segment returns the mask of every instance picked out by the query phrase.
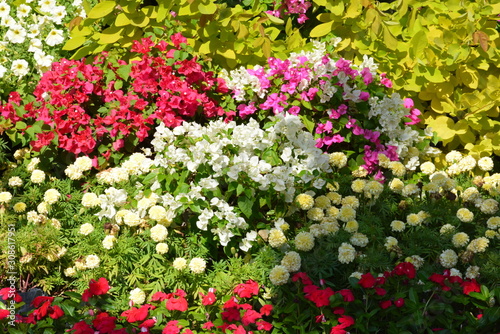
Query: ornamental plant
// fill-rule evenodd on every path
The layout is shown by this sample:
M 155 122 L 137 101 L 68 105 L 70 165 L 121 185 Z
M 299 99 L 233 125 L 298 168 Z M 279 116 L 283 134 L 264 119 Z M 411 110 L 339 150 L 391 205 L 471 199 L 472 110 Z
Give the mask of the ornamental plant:
M 68 36 L 68 29 L 66 25 L 72 17 L 68 12 L 80 15 L 84 13 L 81 1 L 68 2 L 59 0 L 52 1 L 19 1 L 15 3 L 7 1 L 0 1 L 0 34 L 5 37 L 0 44 L 0 76 L 2 83 L 0 90 L 0 100 L 6 100 L 10 92 L 15 89 L 20 92 L 30 93 L 42 74 L 50 69 L 52 62 L 64 57 L 65 53 L 61 48 Z
M 425 135 L 414 126 L 420 122 L 420 111 L 415 108 L 412 99 L 403 99 L 396 93 L 389 97 L 386 90 L 392 87 L 392 82 L 383 73 L 379 75 L 376 71 L 378 66 L 367 56 L 359 66 L 349 61 L 326 53 L 327 44 L 313 41 L 314 50 L 306 52 L 294 53 L 286 60 L 269 58 L 267 67 L 257 66 L 251 69 L 241 68 L 228 73 L 223 71 L 221 75 L 227 82 L 228 87 L 232 89 L 239 116 L 243 119 L 251 116 L 263 122 L 267 116 L 280 113 L 287 113 L 300 116 L 310 131 L 316 134 L 316 146 L 329 152 L 344 150 L 350 157 L 349 167 L 353 170 L 360 166 L 369 174 L 377 174 L 378 179 L 383 177 L 378 154 L 383 154 L 392 161 L 397 161 L 408 154 L 408 149 L 414 146 L 424 148 L 429 141 L 424 141 Z M 339 42 L 335 40 L 334 47 Z
M 171 45 L 164 41 L 154 42 L 148 38 L 135 42 L 131 50 L 136 54 L 138 59 L 128 63 L 104 53 L 88 64 L 83 60 L 62 60 L 52 65 L 52 70 L 44 73 L 31 98 L 21 99 L 20 93 L 14 92 L 10 95 L 8 103 L 1 106 L 2 116 L 10 122 L 11 127 L 7 132 L 14 145 L 29 143 L 34 151 L 39 151 L 53 143 L 59 148 L 74 155 L 84 154 L 95 159 L 94 166 L 102 165 L 112 157 L 110 163 L 116 163 L 123 155 L 124 151 L 133 152 L 136 146 L 147 138 L 155 124 L 163 123 L 170 127 L 178 126 L 185 120 L 191 119 L 203 122 L 203 119 L 225 115 L 224 111 L 213 98 L 227 91 L 222 81 L 214 77 L 213 72 L 205 72 L 196 59 L 190 59 L 187 53 L 182 50 L 186 40 L 179 33 L 171 36 Z

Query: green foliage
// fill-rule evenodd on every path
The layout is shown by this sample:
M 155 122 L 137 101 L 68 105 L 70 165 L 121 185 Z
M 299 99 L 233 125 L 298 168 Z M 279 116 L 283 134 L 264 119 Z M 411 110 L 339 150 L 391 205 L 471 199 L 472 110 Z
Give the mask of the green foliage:
M 373 57 L 381 72 L 385 72 L 393 81 L 394 87 L 402 96 L 411 97 L 416 101 L 420 100 L 420 107 L 424 112 L 425 124 L 435 130 L 446 150 L 463 148 L 475 156 L 500 154 L 499 94 L 500 90 L 500 61 L 498 24 L 496 16 L 500 13 L 500 4 L 494 4 L 489 1 L 435 1 L 403 0 L 380 3 L 363 0 L 329 2 L 324 0 L 314 0 L 320 7 L 317 18 L 321 23 L 311 30 L 309 37 L 330 39 L 334 35 L 342 38 L 340 55 L 348 59 L 360 59 L 365 55 Z

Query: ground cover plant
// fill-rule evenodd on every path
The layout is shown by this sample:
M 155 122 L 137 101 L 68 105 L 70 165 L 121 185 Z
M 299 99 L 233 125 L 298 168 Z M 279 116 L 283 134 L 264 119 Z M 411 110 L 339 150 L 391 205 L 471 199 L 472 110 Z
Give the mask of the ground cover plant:
M 413 80 L 413 76 L 390 71 L 385 59 L 354 53 L 359 45 L 354 36 L 327 35 L 325 29 L 340 20 L 355 27 L 358 15 L 373 16 L 373 10 L 400 18 L 421 15 L 414 8 L 442 10 L 432 2 L 353 3 L 314 1 L 175 1 L 168 5 L 154 2 L 109 0 L 97 2 L 20 1 L 13 4 L 0 3 L 1 20 L 20 56 L 33 54 L 21 44 L 37 45 L 36 36 L 24 36 L 21 28 L 34 22 L 47 31 L 59 23 L 66 42 L 62 50 L 52 49 L 51 63 L 32 76 L 7 75 L 0 110 L 0 196 L 1 252 L 0 327 L 7 333 L 404 333 L 496 333 L 500 314 L 500 210 L 500 175 L 493 137 L 489 149 L 475 150 L 429 127 L 427 101 L 399 86 L 402 80 Z M 397 35 L 384 19 L 371 37 L 379 43 Z M 471 30 L 484 52 L 496 40 L 490 28 L 484 29 L 490 40 Z M 489 26 L 496 7 L 487 5 L 477 19 Z M 496 58 L 490 50 L 487 57 L 480 52 L 486 65 L 493 67 Z M 490 118 L 499 107 L 484 100 Z M 436 86 L 428 77 L 429 85 L 422 84 L 421 95 Z M 59 9 L 60 22 L 45 10 Z M 478 73 L 478 81 L 490 80 L 491 75 Z M 487 137 L 491 127 L 475 129 Z M 464 59 L 460 69 L 471 65 Z

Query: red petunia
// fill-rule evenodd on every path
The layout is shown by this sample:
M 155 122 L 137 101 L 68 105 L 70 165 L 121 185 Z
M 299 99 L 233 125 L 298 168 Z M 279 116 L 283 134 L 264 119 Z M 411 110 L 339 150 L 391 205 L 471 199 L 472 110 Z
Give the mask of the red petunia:
M 10 311 L 5 309 L 0 309 L 0 320 L 7 318 L 10 314 Z
M 256 322 L 257 328 L 259 330 L 263 330 L 268 331 L 272 330 L 273 326 L 272 324 L 263 320 L 260 320 Z
M 404 306 L 405 302 L 406 301 L 402 298 L 400 298 L 394 301 L 394 305 L 399 308 L 403 306 Z
M 390 307 L 392 305 L 392 301 L 390 300 L 384 300 L 386 301 L 381 301 L 379 304 L 382 309 L 386 309 Z
M 206 296 L 204 294 L 200 292 L 200 294 L 202 298 L 202 304 L 205 305 L 205 306 L 214 304 L 216 300 L 216 296 L 213 291 L 209 291 Z
M 94 334 L 95 332 L 95 330 L 90 327 L 85 321 L 81 321 L 79 322 L 74 324 L 70 330 L 71 331 L 72 330 L 75 331 L 71 334 Z
M 462 289 L 463 287 L 463 292 L 464 294 L 468 295 L 472 292 L 481 292 L 481 288 L 479 283 L 474 279 L 470 280 L 472 281 L 463 281 L 461 284 Z
M 108 282 L 106 278 L 101 277 L 98 281 L 91 279 L 89 284 L 89 288 L 85 290 L 82 296 L 82 301 L 86 302 L 92 297 L 97 295 L 101 295 L 105 294 L 109 291 L 110 287 Z
M 261 315 L 264 315 L 269 316 L 272 310 L 273 310 L 273 306 L 270 304 L 266 304 L 262 306 L 260 310 Z
M 166 308 L 171 311 L 173 310 L 177 310 L 183 312 L 187 310 L 188 309 L 188 305 L 187 300 L 183 297 L 179 297 L 181 298 L 171 298 L 166 301 Z
M 126 317 L 128 322 L 130 323 L 134 322 L 143 321 L 147 318 L 149 309 L 154 309 L 157 307 L 147 304 L 146 304 L 138 308 L 132 307 L 132 308 L 126 311 L 122 312 L 121 316 Z
M 348 289 L 343 289 L 338 291 L 339 294 L 342 295 L 344 302 L 351 302 L 355 300 L 355 299 L 354 295 L 352 291 Z
M 53 319 L 57 319 L 63 316 L 64 316 L 64 312 L 59 306 L 55 305 L 50 307 L 49 308 L 48 313 L 49 317 Z
M 254 310 L 250 309 L 251 310 L 246 310 L 245 313 L 244 312 L 241 322 L 242 320 L 243 325 L 247 326 L 250 324 L 255 323 L 256 320 L 261 318 L 262 317 L 260 313 Z
M 0 289 L 0 297 L 4 300 L 8 300 L 10 296 L 14 295 L 14 300 L 17 304 L 18 303 L 22 302 L 22 298 L 21 295 L 18 294 L 15 290 L 13 294 L 11 289 L 7 287 L 8 288 L 4 288 Z
M 249 298 L 253 296 L 254 295 L 258 295 L 259 289 L 260 288 L 258 283 L 252 280 L 248 280 L 246 283 L 242 283 L 237 285 L 234 289 L 234 292 L 241 298 Z
M 111 331 L 115 329 L 116 325 L 115 322 L 117 317 L 113 317 L 109 316 L 109 314 L 105 312 L 100 312 L 92 322 L 95 329 L 99 331 L 102 334 L 111 333 Z

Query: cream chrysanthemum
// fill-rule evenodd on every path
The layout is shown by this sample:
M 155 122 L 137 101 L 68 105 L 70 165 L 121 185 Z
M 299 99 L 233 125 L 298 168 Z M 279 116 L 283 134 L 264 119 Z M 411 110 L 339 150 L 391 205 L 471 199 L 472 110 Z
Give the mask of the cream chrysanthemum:
M 469 241 L 469 237 L 466 233 L 462 232 L 460 232 L 455 234 L 454 234 L 452 238 L 452 242 L 455 247 L 460 248 L 458 247 L 463 247 L 467 245 Z
M 402 195 L 406 197 L 413 196 L 411 195 L 416 195 L 420 192 L 420 188 L 415 184 L 409 184 L 405 186 L 404 187 L 402 191 Z
M 490 198 L 483 201 L 482 202 L 480 205 L 480 209 L 482 213 L 493 215 L 491 214 L 495 214 L 498 210 L 498 202 L 495 200 Z
M 168 252 L 169 248 L 169 246 L 165 243 L 158 243 L 155 248 L 157 253 L 160 254 L 166 254 Z
M 491 229 L 499 229 L 500 227 L 500 217 L 496 216 L 494 217 L 490 217 L 487 221 L 486 223 L 488 228 Z
M 317 207 L 314 207 L 307 211 L 307 218 L 314 221 L 321 221 L 324 217 L 324 211 L 321 209 Z
M 309 232 L 304 231 L 299 233 L 298 233 L 295 238 L 295 245 L 296 249 L 302 251 L 306 252 L 311 250 L 314 246 L 314 242 L 315 240 L 313 235 Z
M 101 201 L 95 193 L 88 192 L 83 195 L 82 198 L 81 202 L 84 207 L 89 208 L 95 207 L 100 205 L 101 203 Z
M 16 176 L 12 176 L 14 177 L 9 178 L 8 183 L 9 186 L 14 188 L 19 187 L 21 187 L 23 185 L 23 181 L 20 177 Z
M 390 251 L 395 247 L 398 245 L 398 240 L 395 238 L 391 236 L 387 237 L 386 237 L 384 246 L 385 246 L 388 251 Z
M 407 224 L 411 226 L 417 226 L 421 225 L 422 221 L 423 221 L 421 217 L 417 214 L 413 213 L 407 216 Z
M 402 192 L 404 188 L 404 184 L 399 178 L 395 178 L 391 180 L 389 184 L 389 188 L 394 192 L 398 193 L 402 193 Z
M 357 221 L 355 220 L 351 220 L 347 222 L 346 223 L 344 226 L 344 230 L 350 233 L 354 233 L 358 231 L 359 225 Z
M 356 210 L 349 206 L 342 206 L 340 209 L 338 217 L 341 221 L 346 222 L 353 220 L 356 218 Z
M 104 248 L 109 250 L 113 248 L 114 244 L 115 240 L 116 242 L 116 237 L 112 235 L 108 235 L 103 239 L 102 243 L 103 247 Z
M 45 174 L 42 170 L 36 169 L 32 172 L 30 179 L 32 183 L 38 184 L 42 183 L 45 179 Z
M 364 189 L 367 182 L 365 181 L 367 180 L 360 179 L 356 179 L 352 182 L 351 187 L 351 188 L 354 192 L 358 193 L 362 193 Z
M 354 209 L 355 210 L 359 208 L 360 203 L 358 198 L 354 196 L 345 196 L 341 201 L 342 206 L 348 206 Z
M 134 304 L 141 305 L 145 302 L 146 298 L 146 294 L 145 293 L 142 289 L 138 288 L 136 288 L 130 291 L 129 301 L 130 299 Z
M 481 253 L 485 251 L 488 248 L 489 244 L 489 239 L 485 237 L 480 237 L 471 241 L 467 247 L 467 251 L 468 250 L 474 253 Z
M 21 213 L 25 211 L 27 207 L 27 205 L 23 202 L 19 202 L 15 204 L 14 203 L 13 210 L 17 213 Z
M 341 245 L 338 249 L 339 256 L 338 254 L 339 263 L 340 262 L 346 264 L 351 262 L 355 260 L 356 252 L 354 248 L 351 244 L 343 242 Z
M 393 220 L 390 225 L 392 230 L 392 231 L 397 232 L 401 232 L 405 230 L 405 223 L 403 221 L 397 220 Z
M 351 236 L 350 240 L 349 240 L 352 245 L 360 247 L 365 247 L 368 243 L 369 242 L 368 237 L 364 234 L 357 232 L 356 232 Z
M 273 228 L 269 231 L 268 239 L 269 245 L 274 248 L 278 248 L 285 244 L 287 240 L 286 237 L 281 229 Z
M 478 266 L 469 266 L 466 271 L 465 277 L 469 279 L 474 279 L 478 278 L 480 269 Z
M 331 200 L 332 205 L 339 205 L 341 203 L 342 197 L 339 193 L 335 192 L 330 192 L 325 195 Z
M 56 203 L 59 199 L 61 195 L 56 189 L 48 189 L 44 194 L 44 201 L 48 203 L 48 204 L 52 204 Z
M 269 278 L 272 284 L 277 285 L 282 285 L 287 283 L 290 276 L 289 272 L 285 266 L 281 265 L 277 265 L 271 270 L 269 274 Z
M 458 257 L 454 250 L 448 249 L 444 251 L 440 255 L 439 259 L 442 266 L 446 268 L 451 268 L 455 266 L 457 262 L 458 258 Z
M 158 242 L 164 241 L 168 235 L 168 231 L 166 227 L 164 225 L 158 224 L 156 225 L 150 229 L 151 238 L 155 241 Z
M 440 234 L 444 234 L 453 233 L 455 229 L 455 227 L 453 225 L 449 224 L 444 224 L 440 229 Z
M 462 222 L 470 222 L 474 219 L 474 215 L 469 209 L 465 208 L 460 208 L 459 210 L 458 208 L 456 215 L 458 219 Z
M 330 207 L 331 207 L 331 202 L 330 200 L 327 196 L 323 195 L 322 195 L 315 198 L 315 202 L 314 206 L 321 209 L 326 209 Z
M 483 171 L 490 171 L 494 168 L 494 164 L 492 159 L 489 157 L 482 157 L 484 158 L 480 158 L 477 163 L 478 167 Z
M 281 261 L 281 265 L 285 267 L 286 268 L 288 272 L 295 272 L 300 270 L 301 264 L 301 259 L 300 254 L 294 251 L 290 251 L 285 254 L 285 255 Z
M 338 168 L 342 168 L 346 166 L 347 160 L 347 156 L 342 152 L 334 152 L 329 155 L 329 163 L 333 166 Z
M 392 161 L 389 163 L 389 167 L 394 175 L 397 177 L 401 177 L 405 175 L 406 173 L 406 168 L 401 162 L 397 161 Z
M 189 263 L 189 269 L 195 274 L 200 274 L 204 272 L 206 268 L 206 262 L 204 259 L 197 257 L 193 258 L 192 258 Z
M 428 161 L 426 162 L 425 162 L 420 165 L 420 169 L 425 175 L 429 175 L 435 172 L 436 168 L 434 164 L 432 162 Z
M 79 233 L 83 235 L 88 235 L 94 231 L 94 228 L 92 224 L 88 223 L 83 223 L 85 224 L 82 224 L 79 230 Z
M 308 210 L 312 208 L 314 205 L 314 200 L 312 196 L 303 193 L 296 196 L 295 201 L 298 205 L 300 209 L 304 210 Z
M 85 260 L 85 267 L 89 269 L 93 269 L 99 267 L 100 261 L 99 257 L 96 255 L 88 255 Z
M 10 192 L 0 192 L 0 203 L 9 203 L 13 196 L 12 195 Z
M 172 265 L 175 269 L 180 271 L 186 268 L 187 266 L 187 260 L 184 258 L 177 258 L 173 261 Z

